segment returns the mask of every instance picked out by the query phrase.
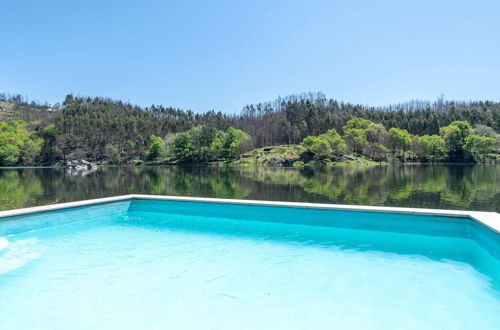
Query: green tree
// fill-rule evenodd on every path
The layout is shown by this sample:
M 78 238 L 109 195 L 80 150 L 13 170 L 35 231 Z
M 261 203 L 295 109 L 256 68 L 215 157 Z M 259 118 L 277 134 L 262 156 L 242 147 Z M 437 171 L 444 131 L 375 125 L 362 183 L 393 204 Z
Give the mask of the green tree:
M 19 162 L 22 164 L 34 164 L 36 157 L 38 157 L 40 153 L 43 140 L 37 136 L 33 133 L 30 133 L 28 139 L 25 139 L 25 143 L 20 152 L 19 157 Z
M 477 135 L 479 136 L 483 136 L 487 137 L 496 138 L 499 136 L 492 127 L 490 127 L 483 125 L 475 125 L 471 132 L 471 134 Z
M 192 157 L 197 161 L 204 162 L 214 160 L 218 157 L 212 154 L 211 145 L 216 135 L 217 131 L 214 127 L 210 127 L 205 125 L 199 125 L 192 128 L 188 131 L 191 144 L 193 151 Z
M 388 141 L 388 134 L 385 128 L 382 124 L 375 123 L 371 123 L 366 130 L 365 136 L 366 136 L 367 145 L 363 149 L 363 153 L 373 159 L 379 161 L 386 160 L 386 156 L 389 151 L 387 147 Z
M 371 121 L 363 118 L 355 118 L 350 120 L 349 120 L 343 128 L 344 132 L 347 130 L 354 129 L 361 129 L 366 130 L 372 123 Z
M 470 124 L 466 121 L 455 121 L 450 124 L 450 125 L 458 127 L 460 131 L 460 138 L 464 141 L 467 136 L 471 133 L 472 128 Z
M 242 151 L 245 144 L 251 140 L 250 136 L 241 130 L 229 127 L 226 132 L 218 131 L 215 136 L 219 138 L 217 139 L 222 139 L 222 145 L 221 154 L 222 158 L 227 159 L 233 159 L 237 157 Z
M 366 119 L 360 118 L 355 118 L 350 120 L 349 120 L 343 128 L 345 138 L 351 150 L 358 153 L 362 153 L 364 148 L 368 145 L 367 135 L 367 131 L 370 126 L 372 122 Z
M 402 151 L 403 160 L 404 156 L 406 150 L 408 149 L 412 142 L 411 136 L 406 129 L 401 129 L 394 127 L 388 131 L 389 143 L 394 155 L 398 151 Z
M 447 152 L 444 139 L 437 135 L 425 135 L 419 138 L 421 155 L 424 158 L 431 161 L 438 161 L 443 160 L 446 156 Z
M 332 150 L 329 143 L 325 139 L 315 136 L 308 136 L 302 141 L 302 145 L 305 147 L 308 152 L 312 154 L 315 160 L 324 160 L 332 154 Z
M 335 129 L 330 129 L 325 133 L 318 136 L 320 138 L 324 140 L 329 144 L 333 154 L 338 155 L 342 155 L 347 147 L 345 142 L 343 138 L 337 132 Z
M 198 125 L 185 132 L 175 135 L 171 144 L 172 152 L 175 158 L 181 161 L 196 161 L 203 162 L 212 161 L 220 159 L 232 159 L 237 157 L 243 150 L 246 144 L 251 140 L 250 136 L 241 130 L 230 127 L 225 131 L 217 130 L 213 128 Z
M 344 136 L 350 149 L 351 150 L 358 153 L 362 153 L 364 147 L 368 145 L 368 142 L 366 138 L 366 130 L 364 129 L 353 128 L 348 130 L 344 130 L 345 133 Z
M 496 139 L 489 137 L 475 135 L 471 134 L 465 138 L 464 149 L 466 156 L 473 158 L 476 162 L 485 161 L 489 155 L 495 152 Z
M 38 154 L 43 140 L 35 135 L 27 132 L 26 127 L 26 123 L 23 121 L 11 121 L 7 122 L 0 122 L 0 165 L 7 166 L 18 164 L 18 163 L 29 164 L 33 163 L 34 159 Z
M 57 139 L 60 133 L 55 124 L 51 124 L 38 130 L 36 134 L 43 139 L 43 143 L 41 147 L 40 156 L 40 160 L 42 164 L 46 164 L 50 165 L 56 163 L 61 157 L 60 153 L 60 149 L 57 145 Z
M 499 152 L 500 148 L 500 134 L 496 133 L 494 129 L 490 127 L 482 125 L 475 125 L 474 128 L 471 133 L 472 134 L 479 136 L 481 136 L 493 138 L 496 140 L 496 147 L 497 153 Z
M 463 155 L 464 150 L 463 149 L 466 137 L 471 133 L 472 128 L 470 124 L 466 121 L 453 121 L 450 125 L 440 128 L 440 133 L 441 137 L 445 140 L 446 146 L 451 154 L 452 158 L 463 158 L 464 154 Z
M 176 159 L 183 161 L 191 158 L 193 153 L 192 145 L 190 139 L 190 135 L 188 131 L 186 132 L 180 133 L 174 136 L 173 147 L 173 154 Z
M 165 144 L 162 138 L 154 135 L 149 136 L 149 140 L 148 159 L 151 160 L 155 160 L 159 157 L 165 154 Z
M 451 125 L 443 127 L 440 128 L 440 133 L 441 137 L 445 140 L 446 146 L 450 151 L 456 151 L 461 150 L 463 145 L 463 141 L 461 139 L 461 134 L 460 130 L 457 126 Z
M 384 145 L 387 143 L 388 135 L 388 134 L 385 128 L 382 124 L 372 123 L 371 123 L 366 130 L 366 138 L 368 142 L 373 143 Z

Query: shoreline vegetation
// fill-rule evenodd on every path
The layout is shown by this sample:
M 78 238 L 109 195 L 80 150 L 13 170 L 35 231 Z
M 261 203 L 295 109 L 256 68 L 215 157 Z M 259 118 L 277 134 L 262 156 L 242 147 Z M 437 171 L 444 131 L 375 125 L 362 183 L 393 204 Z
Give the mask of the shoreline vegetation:
M 366 165 L 393 163 L 498 163 L 500 159 L 500 102 L 463 102 L 438 100 L 434 103 L 417 101 L 381 108 L 340 103 L 317 92 L 280 98 L 274 102 L 246 106 L 238 115 L 228 115 L 213 111 L 199 114 L 183 110 L 158 106 L 143 108 L 126 103 L 103 98 L 85 98 L 68 95 L 62 104 L 49 105 L 29 102 L 18 95 L 12 96 L 0 93 L 0 166 L 44 166 L 63 165 L 76 160 L 83 160 L 102 165 L 154 165 L 225 164 L 242 166 L 291 167 L 343 165 L 347 164 Z

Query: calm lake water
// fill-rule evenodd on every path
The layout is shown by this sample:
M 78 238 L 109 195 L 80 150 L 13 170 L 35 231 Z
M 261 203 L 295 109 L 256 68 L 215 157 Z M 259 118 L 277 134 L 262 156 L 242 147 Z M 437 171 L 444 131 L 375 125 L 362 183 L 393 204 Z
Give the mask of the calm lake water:
M 161 167 L 101 167 L 96 171 L 85 175 L 73 173 L 63 168 L 0 168 L 0 210 L 135 193 L 247 199 L 333 203 L 390 206 L 500 211 L 500 166 L 490 165 L 467 166 L 463 165 L 412 165 L 367 167 L 337 167 L 326 169 L 300 169 L 230 168 L 165 166 Z

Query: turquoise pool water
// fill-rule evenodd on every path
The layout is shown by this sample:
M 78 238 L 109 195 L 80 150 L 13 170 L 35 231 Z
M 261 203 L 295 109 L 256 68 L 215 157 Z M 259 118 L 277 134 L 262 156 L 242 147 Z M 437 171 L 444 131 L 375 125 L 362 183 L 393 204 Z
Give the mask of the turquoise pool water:
M 1 330 L 20 329 L 498 329 L 500 324 L 500 236 L 472 221 L 442 217 L 201 203 L 136 200 L 0 219 L 0 236 L 8 239 L 8 245 L 0 250 L 0 326 Z

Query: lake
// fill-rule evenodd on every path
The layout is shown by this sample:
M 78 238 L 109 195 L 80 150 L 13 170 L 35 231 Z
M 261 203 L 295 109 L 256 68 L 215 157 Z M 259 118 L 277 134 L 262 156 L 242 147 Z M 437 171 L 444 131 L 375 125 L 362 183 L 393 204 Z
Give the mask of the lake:
M 0 168 L 0 206 L 2 210 L 135 193 L 245 199 L 311 202 L 369 205 L 476 210 L 500 212 L 500 165 L 381 165 L 377 166 L 346 166 L 321 169 L 307 168 L 302 169 L 284 168 L 273 169 L 264 168 L 196 167 L 167 166 L 151 167 L 101 167 L 91 173 L 76 173 L 63 168 Z

